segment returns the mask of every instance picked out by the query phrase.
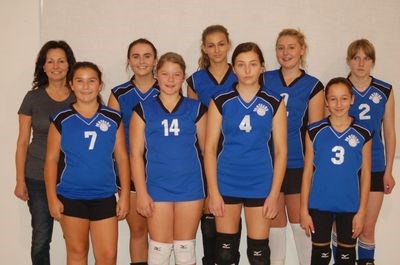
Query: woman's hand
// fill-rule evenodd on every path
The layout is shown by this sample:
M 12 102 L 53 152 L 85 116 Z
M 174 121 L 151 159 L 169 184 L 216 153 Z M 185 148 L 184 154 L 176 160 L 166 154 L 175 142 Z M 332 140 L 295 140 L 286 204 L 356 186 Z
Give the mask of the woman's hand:
M 24 201 L 27 201 L 29 199 L 27 187 L 25 182 L 23 181 L 17 181 L 16 184 L 14 191 L 15 196 L 20 199 Z
M 273 219 L 277 217 L 279 207 L 278 204 L 278 197 L 273 196 L 269 195 L 266 199 L 263 206 L 263 214 L 264 218 L 271 219 Z
M 224 215 L 224 201 L 221 195 L 219 193 L 214 195 L 209 195 L 208 205 L 210 212 L 211 213 L 215 216 L 219 216 L 220 217 Z
M 145 217 L 151 217 L 153 213 L 154 209 L 154 203 L 152 199 L 147 192 L 143 194 L 137 194 L 137 212 L 141 215 Z
M 48 202 L 50 214 L 55 220 L 60 221 L 60 220 L 62 216 L 63 210 L 64 212 L 64 207 L 62 203 L 58 198 L 55 198 L 48 201 Z

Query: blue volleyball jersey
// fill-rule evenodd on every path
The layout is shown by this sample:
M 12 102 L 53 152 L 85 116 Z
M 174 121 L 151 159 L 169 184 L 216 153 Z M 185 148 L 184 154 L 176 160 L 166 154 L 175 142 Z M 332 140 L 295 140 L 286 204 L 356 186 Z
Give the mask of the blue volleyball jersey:
M 126 142 L 128 153 L 130 149 L 129 144 L 129 127 L 130 121 L 134 107 L 140 102 L 147 100 L 149 98 L 153 97 L 159 93 L 159 89 L 157 83 L 157 81 L 146 93 L 142 93 L 134 84 L 134 75 L 131 80 L 127 82 L 113 88 L 111 92 L 117 100 L 120 106 L 120 110 L 122 114 L 122 119 L 124 127 L 125 133 Z
M 304 147 L 305 135 L 308 123 L 308 111 L 309 101 L 319 92 L 325 88 L 320 81 L 316 78 L 307 74 L 302 69 L 302 74 L 289 85 L 286 84 L 282 73 L 280 69 L 269 71 L 264 73 L 264 88 L 268 91 L 273 91 L 283 97 L 287 111 L 288 143 L 288 155 L 287 168 L 302 168 L 304 165 Z
M 392 86 L 378 79 L 372 78 L 371 84 L 365 91 L 361 92 L 353 85 L 353 92 L 355 100 L 350 109 L 350 114 L 357 119 L 366 127 L 373 132 L 372 145 L 372 172 L 384 171 L 386 166 L 384 145 L 381 132 L 383 119 L 385 112 L 386 104 L 392 90 Z
M 206 107 L 196 100 L 182 97 L 172 112 L 167 111 L 158 96 L 140 103 L 134 110 L 142 118 L 145 123 L 145 144 L 146 152 L 145 157 L 146 165 L 147 187 L 149 194 L 154 201 L 187 201 L 198 200 L 204 198 L 205 194 L 201 164 L 201 154 L 197 140 L 197 135 L 196 124 L 206 111 Z
M 218 95 L 214 100 L 217 108 L 222 116 L 222 132 L 223 138 L 222 149 L 218 156 L 217 163 L 217 173 L 218 185 L 221 195 L 246 198 L 263 198 L 267 197 L 271 189 L 273 174 L 273 164 L 270 144 L 272 129 L 272 120 L 280 104 L 280 97 L 267 92 L 260 90 L 252 100 L 248 103 L 242 100 L 237 89 Z
M 237 82 L 237 78 L 233 71 L 232 66 L 229 64 L 229 68 L 221 82 L 219 83 L 214 77 L 208 69 L 202 69 L 194 73 L 187 79 L 187 83 L 193 90 L 197 94 L 198 98 L 204 105 L 208 107 L 211 98 L 219 93 L 227 91 L 232 89 L 232 85 Z
M 112 155 L 114 151 L 117 131 L 121 121 L 120 113 L 102 105 L 99 106 L 98 110 L 92 118 L 85 118 L 74 109 L 72 106 L 51 116 L 51 122 L 55 125 L 61 136 L 61 150 L 65 157 L 65 166 L 61 176 L 60 181 L 57 186 L 57 193 L 65 197 L 73 199 L 96 199 L 105 198 L 113 195 L 116 191 L 116 177 L 113 165 L 113 160 Z
M 309 208 L 322 211 L 339 212 L 358 212 L 360 201 L 360 192 L 359 175 L 362 164 L 362 149 L 365 143 L 371 139 L 371 135 L 370 131 L 353 121 L 351 125 L 343 132 L 337 132 L 331 125 L 329 117 L 310 125 L 308 130 L 314 151 L 314 170 L 309 198 Z

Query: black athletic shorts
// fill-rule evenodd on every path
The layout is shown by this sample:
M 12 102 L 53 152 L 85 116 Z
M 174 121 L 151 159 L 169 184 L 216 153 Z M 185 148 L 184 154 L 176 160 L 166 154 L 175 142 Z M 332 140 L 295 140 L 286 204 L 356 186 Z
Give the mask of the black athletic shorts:
M 95 221 L 105 219 L 116 216 L 116 199 L 114 195 L 107 198 L 90 200 L 72 199 L 66 198 L 58 194 L 58 197 L 64 206 L 64 210 L 63 214 L 69 216 L 87 219 L 91 221 Z
M 310 208 L 309 212 L 312 218 L 313 223 L 315 231 L 315 233 L 312 233 L 312 243 L 324 243 L 331 242 L 331 235 L 333 222 L 336 221 L 336 225 L 337 241 L 344 244 L 351 245 L 356 244 L 356 239 L 352 239 L 352 225 L 353 219 L 356 213 L 341 213 L 322 211 L 311 209 Z
M 259 207 L 264 205 L 266 198 L 246 198 L 236 197 L 226 196 L 222 196 L 225 204 L 242 204 L 246 207 Z
M 301 190 L 302 176 L 303 172 L 303 168 L 287 168 L 285 174 L 282 184 L 281 188 L 281 192 L 282 192 L 286 195 L 295 194 L 299 194 Z

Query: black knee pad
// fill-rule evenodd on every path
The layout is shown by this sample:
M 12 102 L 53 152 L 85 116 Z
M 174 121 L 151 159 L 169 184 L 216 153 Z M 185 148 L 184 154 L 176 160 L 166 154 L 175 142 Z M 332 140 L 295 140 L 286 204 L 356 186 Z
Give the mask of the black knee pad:
M 364 260 L 359 260 L 357 261 L 357 265 L 375 265 L 374 260 L 375 259 L 362 259 Z
M 216 228 L 215 219 L 214 215 L 210 214 L 203 214 L 201 218 L 201 230 L 203 238 L 205 237 L 207 238 L 212 237 L 213 239 L 216 235 Z
M 317 246 L 313 245 L 312 248 L 311 265 L 329 265 L 331 258 L 331 249 L 329 245 L 325 246 Z
M 270 256 L 269 241 L 268 239 L 264 239 L 258 240 L 247 237 L 247 254 L 249 262 L 252 265 L 270 265 Z
M 201 230 L 202 234 L 203 250 L 204 256 L 202 260 L 203 265 L 214 265 L 215 263 L 215 258 L 216 230 L 215 217 L 211 214 L 204 214 L 201 218 Z
M 238 264 L 238 255 L 237 255 L 239 248 L 239 243 L 237 239 L 236 238 L 236 234 L 231 234 L 217 233 L 216 242 L 216 259 L 215 263 L 219 265 L 225 265 Z
M 339 245 L 337 246 L 336 255 L 336 264 L 339 265 L 354 265 L 356 261 L 356 252 L 355 247 L 344 247 Z

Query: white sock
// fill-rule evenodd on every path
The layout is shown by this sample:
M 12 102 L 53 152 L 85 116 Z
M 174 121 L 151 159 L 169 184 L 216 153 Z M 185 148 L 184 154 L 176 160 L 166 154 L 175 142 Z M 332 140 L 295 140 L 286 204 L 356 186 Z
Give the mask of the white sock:
M 307 237 L 304 230 L 300 227 L 300 224 L 290 223 L 291 226 L 293 234 L 297 252 L 298 257 L 300 265 L 309 265 L 311 262 L 312 245 L 311 238 Z
M 271 227 L 269 233 L 269 245 L 271 253 L 270 257 L 271 265 L 284 265 L 285 263 L 286 251 L 286 227 L 278 228 Z

